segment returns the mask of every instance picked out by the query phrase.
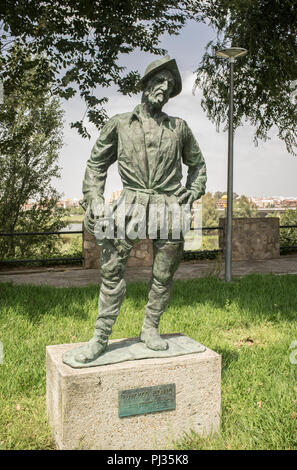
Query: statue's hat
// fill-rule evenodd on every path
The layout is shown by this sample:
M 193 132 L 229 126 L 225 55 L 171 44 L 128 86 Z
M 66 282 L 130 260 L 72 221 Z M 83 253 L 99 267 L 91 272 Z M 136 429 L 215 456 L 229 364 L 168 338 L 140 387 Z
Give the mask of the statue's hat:
M 174 78 L 175 85 L 169 97 L 174 97 L 180 93 L 182 89 L 182 82 L 180 74 L 175 59 L 171 59 L 168 55 L 156 60 L 149 64 L 145 71 L 144 75 L 140 81 L 141 88 L 143 91 L 147 82 L 154 74 L 164 70 L 167 70 L 171 72 Z

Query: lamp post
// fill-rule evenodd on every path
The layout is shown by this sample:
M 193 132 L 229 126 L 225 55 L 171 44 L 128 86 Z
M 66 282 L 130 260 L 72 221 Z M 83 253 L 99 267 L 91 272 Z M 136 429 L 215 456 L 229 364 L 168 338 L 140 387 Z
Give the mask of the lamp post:
M 247 50 L 246 49 L 235 47 L 230 47 L 232 48 L 223 49 L 216 52 L 216 56 L 224 58 L 228 58 L 230 63 L 230 79 L 229 102 L 229 111 L 228 134 L 228 165 L 227 188 L 227 218 L 225 244 L 225 281 L 231 281 L 232 277 L 232 224 L 233 202 L 233 75 L 235 58 L 241 57 L 247 54 Z

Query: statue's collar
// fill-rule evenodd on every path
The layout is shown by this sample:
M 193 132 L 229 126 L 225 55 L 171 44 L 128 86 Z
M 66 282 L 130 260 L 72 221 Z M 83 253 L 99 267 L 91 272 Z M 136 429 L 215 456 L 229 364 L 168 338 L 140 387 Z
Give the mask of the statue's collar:
M 144 105 L 140 104 L 136 106 L 132 112 L 130 119 L 130 125 L 134 119 L 138 119 L 141 123 L 145 117 L 143 113 L 143 106 Z M 165 113 L 164 112 L 160 112 L 159 116 L 157 118 L 158 121 L 161 122 L 166 121 L 164 120 L 169 120 L 169 116 Z

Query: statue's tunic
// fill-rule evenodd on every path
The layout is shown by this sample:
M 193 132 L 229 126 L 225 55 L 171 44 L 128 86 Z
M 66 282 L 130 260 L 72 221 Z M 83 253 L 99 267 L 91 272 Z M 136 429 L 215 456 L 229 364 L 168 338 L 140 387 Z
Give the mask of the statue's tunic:
M 83 186 L 84 199 L 88 201 L 97 196 L 103 196 L 108 167 L 117 160 L 119 173 L 123 184 L 123 190 L 120 200 L 125 199 L 126 204 L 140 204 L 146 208 L 151 204 L 164 204 L 178 203 L 175 194 L 181 187 L 182 173 L 182 163 L 188 166 L 188 173 L 186 188 L 192 191 L 193 196 L 197 199 L 205 192 L 206 178 L 206 168 L 205 161 L 198 145 L 190 129 L 184 120 L 161 113 L 157 119 L 149 118 L 142 113 L 142 105 L 138 105 L 133 112 L 116 115 L 108 121 L 102 130 L 92 150 L 91 155 L 88 161 Z

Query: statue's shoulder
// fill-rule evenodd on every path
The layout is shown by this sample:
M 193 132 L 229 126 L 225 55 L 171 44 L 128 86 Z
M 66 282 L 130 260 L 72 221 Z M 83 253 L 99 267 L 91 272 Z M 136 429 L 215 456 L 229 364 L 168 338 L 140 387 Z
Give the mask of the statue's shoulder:
M 167 115 L 167 118 L 169 122 L 171 128 L 181 132 L 187 131 L 186 130 L 188 126 L 185 120 L 181 118 L 175 116 L 171 116 Z
M 129 121 L 131 118 L 133 114 L 133 112 L 128 112 L 124 113 L 120 113 L 115 115 L 109 120 L 117 122 L 122 122 Z
M 115 115 L 108 119 L 104 127 L 104 129 L 117 131 L 118 130 L 124 126 L 125 127 L 130 121 L 133 114 L 132 112 L 127 112 L 125 113 L 120 113 Z
M 183 125 L 186 124 L 186 121 L 183 119 L 179 117 L 173 116 L 169 116 L 168 114 L 168 119 L 173 122 L 179 125 Z
M 105 123 L 101 130 L 100 136 L 112 133 L 117 132 L 118 126 L 120 124 L 125 123 L 123 122 L 128 122 L 132 114 L 131 112 L 129 113 L 130 112 L 126 113 L 117 114 L 109 118 Z

